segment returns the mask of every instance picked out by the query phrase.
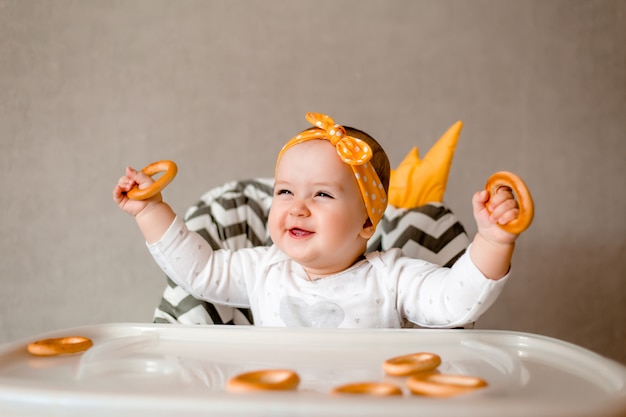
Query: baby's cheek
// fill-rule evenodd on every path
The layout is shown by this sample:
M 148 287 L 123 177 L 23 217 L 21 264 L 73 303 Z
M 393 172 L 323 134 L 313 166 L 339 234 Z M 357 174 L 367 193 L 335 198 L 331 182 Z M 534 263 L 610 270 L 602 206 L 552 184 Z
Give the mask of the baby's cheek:
M 277 238 L 279 233 L 282 228 L 283 230 L 282 224 L 281 217 L 275 212 L 270 211 L 268 218 L 268 228 L 270 236 L 274 242 L 276 237 Z

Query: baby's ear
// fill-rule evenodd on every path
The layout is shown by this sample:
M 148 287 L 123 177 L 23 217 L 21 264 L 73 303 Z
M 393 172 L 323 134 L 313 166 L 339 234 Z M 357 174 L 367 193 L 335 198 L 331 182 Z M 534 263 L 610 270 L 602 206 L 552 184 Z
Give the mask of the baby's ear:
M 375 232 L 376 228 L 372 223 L 370 219 L 368 218 L 363 225 L 363 227 L 360 233 L 361 237 L 367 240 L 371 238 Z

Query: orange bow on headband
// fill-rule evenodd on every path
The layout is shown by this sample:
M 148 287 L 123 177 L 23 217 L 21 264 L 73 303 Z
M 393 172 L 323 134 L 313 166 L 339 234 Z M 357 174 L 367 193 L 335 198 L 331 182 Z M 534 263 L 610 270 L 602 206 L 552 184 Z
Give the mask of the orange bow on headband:
M 382 184 L 374 168 L 369 162 L 373 155 L 370 147 L 365 141 L 347 135 L 343 126 L 336 124 L 331 117 L 317 113 L 306 113 L 306 120 L 317 127 L 306 130 L 299 134 L 286 143 L 278 155 L 277 164 L 286 150 L 297 144 L 310 140 L 323 139 L 330 141 L 332 145 L 336 147 L 339 158 L 351 167 L 359 186 L 368 215 L 375 227 L 382 217 L 387 205 L 387 198 Z

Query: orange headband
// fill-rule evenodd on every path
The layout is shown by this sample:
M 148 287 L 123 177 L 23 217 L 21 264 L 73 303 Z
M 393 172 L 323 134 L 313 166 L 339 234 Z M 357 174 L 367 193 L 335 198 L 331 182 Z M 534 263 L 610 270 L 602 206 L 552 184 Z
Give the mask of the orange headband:
M 331 117 L 317 113 L 306 113 L 306 120 L 316 127 L 304 131 L 287 142 L 281 150 L 277 159 L 277 165 L 285 151 L 295 145 L 309 140 L 322 139 L 330 141 L 332 145 L 336 147 L 338 155 L 342 160 L 352 168 L 360 190 L 369 218 L 375 227 L 382 217 L 387 205 L 387 198 L 382 184 L 374 168 L 369 162 L 373 155 L 372 151 L 368 144 L 363 140 L 346 135 L 344 127 L 335 123 Z

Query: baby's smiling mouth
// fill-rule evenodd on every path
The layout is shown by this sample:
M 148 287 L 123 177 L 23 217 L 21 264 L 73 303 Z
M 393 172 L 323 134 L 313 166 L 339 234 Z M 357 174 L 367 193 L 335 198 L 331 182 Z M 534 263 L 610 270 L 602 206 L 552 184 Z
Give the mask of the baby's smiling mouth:
M 302 238 L 307 237 L 315 233 L 310 231 L 309 231 L 299 228 L 290 228 L 289 231 L 290 236 L 297 238 Z

